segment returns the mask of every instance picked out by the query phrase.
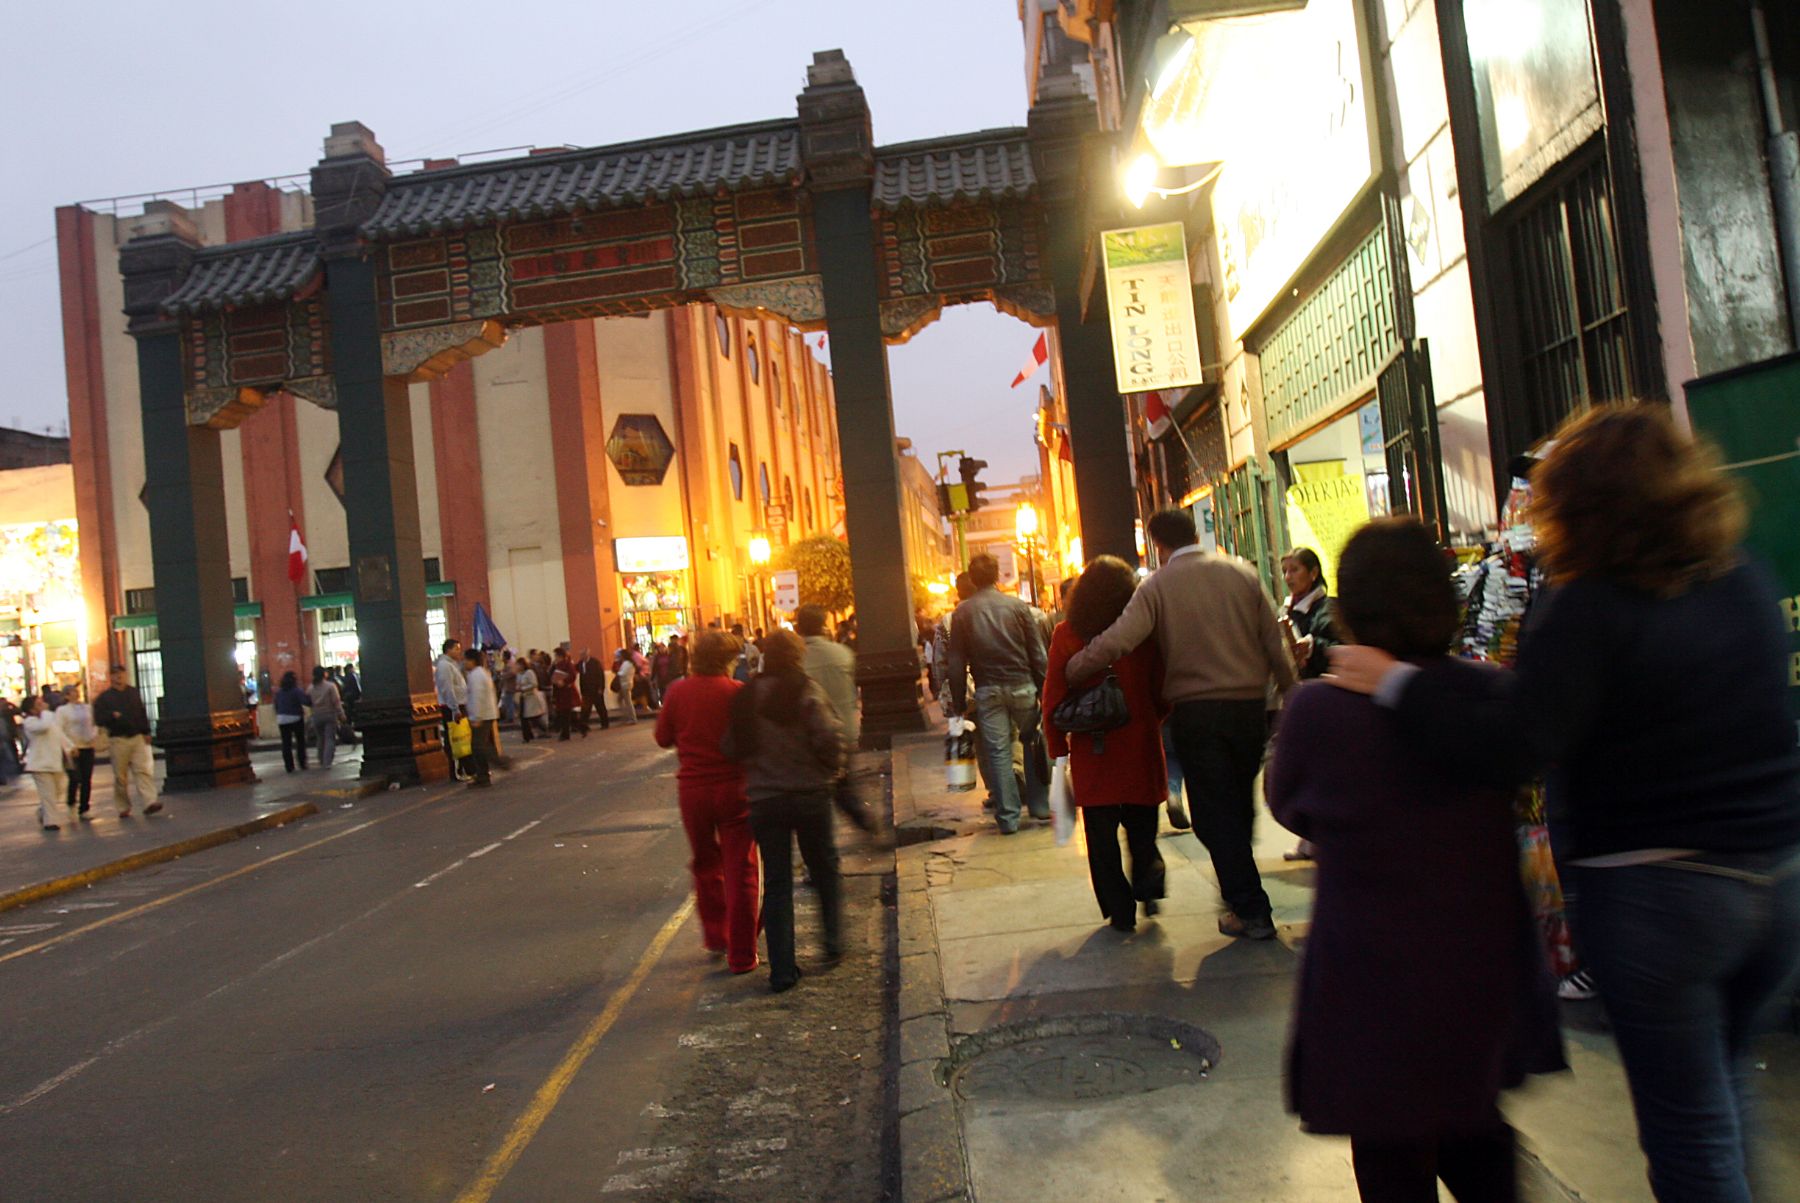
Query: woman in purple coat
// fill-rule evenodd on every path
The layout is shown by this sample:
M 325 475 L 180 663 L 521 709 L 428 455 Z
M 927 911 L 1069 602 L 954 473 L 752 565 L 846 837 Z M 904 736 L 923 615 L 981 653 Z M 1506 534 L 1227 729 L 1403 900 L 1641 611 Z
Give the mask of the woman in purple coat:
M 1300 685 L 1285 708 L 1265 792 L 1278 821 L 1317 847 L 1317 896 L 1300 972 L 1288 1065 L 1289 1103 L 1309 1132 L 1350 1135 L 1356 1179 L 1364 1201 L 1434 1200 L 1440 1178 L 1460 1203 L 1498 1203 L 1516 1198 L 1514 1135 L 1498 1111 L 1498 1094 L 1528 1073 L 1563 1068 L 1552 981 L 1530 923 L 1507 790 L 1472 783 L 1409 752 L 1392 716 L 1365 698 L 1319 682 Z M 1423 527 L 1411 519 L 1383 519 L 1364 527 L 1349 542 L 1341 558 L 1338 614 L 1352 638 L 1409 661 L 1444 660 L 1443 671 L 1483 672 L 1446 656 L 1460 616 L 1441 551 Z

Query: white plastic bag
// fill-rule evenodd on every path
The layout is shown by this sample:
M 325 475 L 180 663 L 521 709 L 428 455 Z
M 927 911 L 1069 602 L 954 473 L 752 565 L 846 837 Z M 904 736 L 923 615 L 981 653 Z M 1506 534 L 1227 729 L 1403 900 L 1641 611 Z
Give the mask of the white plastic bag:
M 960 717 L 953 717 L 948 720 L 948 731 L 945 744 L 946 787 L 953 791 L 965 791 L 974 789 L 977 777 L 975 761 L 973 724 Z
M 1054 838 L 1057 846 L 1064 846 L 1072 839 L 1075 823 L 1075 802 L 1069 777 L 1068 756 L 1056 757 L 1052 770 L 1049 788 L 1049 797 L 1054 827 Z

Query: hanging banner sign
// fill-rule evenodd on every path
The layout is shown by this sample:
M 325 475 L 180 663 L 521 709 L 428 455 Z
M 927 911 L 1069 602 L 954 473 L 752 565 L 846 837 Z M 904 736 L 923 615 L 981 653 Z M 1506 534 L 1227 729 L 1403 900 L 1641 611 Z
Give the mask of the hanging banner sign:
M 1337 563 L 1348 538 L 1370 518 L 1365 476 L 1358 474 L 1347 474 L 1297 483 L 1288 488 L 1286 496 L 1289 533 L 1291 546 L 1311 548 L 1319 557 L 1325 581 L 1337 581 Z
M 1130 393 L 1195 386 L 1203 382 L 1183 223 L 1171 223 L 1107 231 L 1101 233 L 1118 392 Z
M 775 572 L 771 575 L 774 609 L 784 613 L 792 613 L 800 607 L 799 576 L 797 570 L 784 570 Z

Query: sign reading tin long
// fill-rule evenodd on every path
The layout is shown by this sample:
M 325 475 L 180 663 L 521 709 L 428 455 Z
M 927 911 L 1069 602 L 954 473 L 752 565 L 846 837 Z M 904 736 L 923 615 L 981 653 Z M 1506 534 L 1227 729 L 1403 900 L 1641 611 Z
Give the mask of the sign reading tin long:
M 1118 392 L 1133 393 L 1198 385 L 1203 382 L 1183 224 L 1175 222 L 1102 232 L 1102 240 Z

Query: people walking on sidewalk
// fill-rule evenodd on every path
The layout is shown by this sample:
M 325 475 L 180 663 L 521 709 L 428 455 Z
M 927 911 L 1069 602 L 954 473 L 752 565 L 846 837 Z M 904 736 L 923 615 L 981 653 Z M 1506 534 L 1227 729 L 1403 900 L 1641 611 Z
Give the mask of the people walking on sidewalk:
M 635 661 L 629 649 L 621 648 L 616 651 L 613 667 L 614 675 L 611 688 L 621 703 L 625 722 L 635 724 L 638 720 L 635 696 L 635 687 L 637 672 Z
M 42 697 L 27 695 L 24 700 L 22 728 L 28 742 L 24 767 L 33 779 L 39 797 L 38 816 L 41 828 L 46 831 L 59 831 L 67 783 L 65 761 L 68 745 L 62 728 L 55 714 Z
M 611 720 L 605 696 L 605 666 L 592 654 L 590 649 L 584 648 L 577 669 L 581 700 L 580 722 L 585 735 L 589 728 L 590 715 L 597 716 L 602 730 L 609 729 Z
M 163 809 L 157 794 L 148 715 L 139 691 L 129 683 L 127 671 L 123 664 L 112 664 L 109 673 L 109 687 L 94 700 L 94 717 L 97 727 L 106 734 L 113 777 L 113 798 L 120 818 L 131 816 L 133 795 L 147 816 Z
M 844 759 L 843 732 L 822 689 L 805 675 L 803 640 L 791 631 L 779 630 L 766 638 L 762 673 L 733 697 L 724 754 L 745 765 L 751 828 L 762 857 L 764 880 L 763 915 L 772 991 L 783 992 L 796 984 L 801 975 L 795 956 L 792 856 L 796 841 L 819 902 L 825 959 L 834 963 L 841 955 L 841 900 L 837 850 L 833 834 L 832 790 Z
M 1287 704 L 1264 789 L 1277 820 L 1321 849 L 1311 929 L 1301 963 L 1288 1060 L 1288 1102 L 1310 1133 L 1350 1135 L 1354 1172 L 1364 1201 L 1434 1199 L 1439 1178 L 1459 1201 L 1510 1200 L 1516 1198 L 1514 1134 L 1498 1110 L 1499 1093 L 1531 1073 L 1563 1068 L 1552 978 L 1524 896 L 1508 791 L 1415 756 L 1388 717 L 1368 699 L 1318 683 L 1297 689 Z M 1352 537 L 1341 556 L 1341 609 L 1358 641 L 1462 682 L 1488 671 L 1448 656 L 1460 609 L 1435 539 L 1416 519 L 1392 518 L 1369 523 Z
M 485 788 L 491 785 L 489 765 L 490 756 L 499 756 L 498 717 L 499 713 L 497 691 L 491 674 L 485 666 L 483 652 L 470 647 L 463 653 L 466 672 L 466 709 L 471 728 L 471 751 L 467 761 L 467 772 L 472 774 L 471 787 Z
M 677 788 L 680 813 L 690 849 L 690 868 L 704 943 L 708 951 L 723 955 L 732 974 L 750 973 L 758 967 L 756 944 L 759 925 L 757 852 L 751 831 L 744 768 L 720 751 L 730 722 L 732 698 L 743 686 L 727 674 L 739 651 L 736 639 L 720 631 L 707 631 L 699 638 L 692 661 L 692 674 L 671 682 L 656 723 L 654 736 L 659 746 L 677 750 Z
M 1154 643 L 1146 640 L 1106 669 L 1116 678 L 1130 716 L 1126 726 L 1101 735 L 1071 734 L 1057 729 L 1052 717 L 1070 691 L 1064 670 L 1071 657 L 1118 618 L 1137 590 L 1134 570 L 1118 557 L 1098 556 L 1085 568 L 1073 593 L 1066 618 L 1053 630 L 1043 700 L 1044 733 L 1052 756 L 1067 756 L 1074 800 L 1082 815 L 1090 877 L 1102 915 L 1115 931 L 1135 931 L 1139 903 L 1153 916 L 1165 894 L 1165 866 L 1156 842 L 1160 807 L 1168 792 L 1161 732 L 1166 706 L 1161 699 L 1162 657 Z M 1124 828 L 1132 865 L 1129 879 L 1121 865 L 1119 829 Z
M 542 693 L 538 686 L 536 673 L 529 659 L 520 656 L 515 665 L 515 684 L 522 740 L 526 743 L 531 742 L 535 734 L 541 734 L 540 722 L 547 710 Z
M 1143 583 L 1116 622 L 1070 659 L 1066 675 L 1073 686 L 1086 684 L 1126 653 L 1153 638 L 1164 660 L 1164 699 L 1172 706 L 1171 729 L 1187 790 L 1193 831 L 1209 852 L 1227 911 L 1218 920 L 1221 933 L 1255 939 L 1274 938 L 1272 911 L 1253 854 L 1255 811 L 1254 787 L 1267 737 L 1265 703 L 1270 683 L 1283 694 L 1295 683 L 1294 662 L 1254 570 L 1243 561 L 1202 549 L 1191 514 L 1167 509 L 1152 516 L 1146 527 L 1162 566 Z
M 18 723 L 23 719 L 20 710 L 9 698 L 0 697 L 0 788 L 10 785 L 22 772 L 22 756 L 19 744 L 19 732 Z
M 86 703 L 82 684 L 69 687 L 66 703 L 55 711 L 68 745 L 68 766 L 67 805 L 82 821 L 88 819 L 91 808 L 92 777 L 99 735 L 93 716 L 92 707 Z
M 1281 623 L 1293 650 L 1296 673 L 1302 682 L 1323 676 L 1329 668 L 1329 649 L 1341 642 L 1334 616 L 1334 606 L 1318 555 L 1311 548 L 1295 547 L 1281 558 L 1281 573 L 1290 594 L 1282 605 Z M 1294 849 L 1284 854 L 1285 860 L 1311 860 L 1316 850 L 1303 838 Z
M 456 757 L 451 750 L 449 724 L 458 717 L 466 717 L 467 688 L 461 660 L 461 643 L 451 636 L 442 642 L 440 655 L 434 663 L 434 685 L 442 721 L 441 736 L 445 754 L 449 762 L 452 780 L 462 780 L 463 776 Z
M 1442 763 L 1452 747 L 1459 771 L 1511 786 L 1547 765 L 1550 819 L 1565 824 L 1580 907 L 1571 917 L 1577 948 L 1594 975 L 1630 1086 L 1652 1186 L 1659 1200 L 1748 1201 L 1747 1148 L 1754 1121 L 1750 1096 L 1752 1040 L 1790 997 L 1800 970 L 1800 751 L 1786 703 L 1789 630 L 1768 575 L 1739 546 L 1746 514 L 1730 478 L 1656 405 L 1593 409 L 1564 427 L 1531 477 L 1538 549 L 1552 585 L 1532 606 L 1513 672 L 1456 673 L 1445 665 L 1408 666 L 1377 648 L 1344 647 L 1333 653 L 1333 679 L 1392 708 L 1408 754 Z
M 312 683 L 308 691 L 310 711 L 308 722 L 318 750 L 321 768 L 330 768 L 334 761 L 339 728 L 345 717 L 339 688 L 329 677 L 324 666 L 315 666 L 312 673 Z
M 795 615 L 794 630 L 803 640 L 805 647 L 803 666 L 808 676 L 823 690 L 844 733 L 847 754 L 860 744 L 861 722 L 856 681 L 856 654 L 848 647 L 836 642 L 827 635 L 828 621 L 824 607 L 809 604 L 800 607 Z M 834 802 L 841 813 L 863 832 L 874 832 L 880 823 L 858 793 L 847 767 L 839 776 L 834 788 Z
M 570 654 L 569 646 L 566 642 L 558 646 L 557 658 L 553 663 L 551 671 L 552 701 L 555 715 L 558 742 L 567 742 L 571 737 L 580 703 L 578 670 Z
M 1047 652 L 1033 607 L 998 590 L 998 561 L 985 553 L 972 557 L 968 570 L 974 593 L 953 611 L 949 643 L 949 687 L 954 715 L 968 715 L 966 675 L 972 675 L 975 687 L 973 710 L 981 740 L 981 759 L 996 806 L 996 822 L 1003 835 L 1018 831 L 1024 802 L 1034 818 L 1048 819 L 1047 781 L 1037 781 L 1030 768 L 1036 758 L 1035 744 L 1041 738 L 1039 696 L 1047 666 Z M 1015 776 L 1015 760 L 1022 760 L 1025 771 Z
M 307 768 L 307 746 L 305 720 L 305 711 L 309 703 L 308 693 L 299 686 L 297 674 L 289 670 L 282 677 L 274 699 L 274 706 L 285 770 L 289 773 Z

